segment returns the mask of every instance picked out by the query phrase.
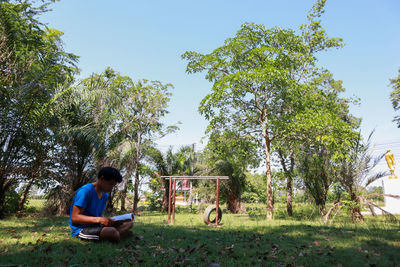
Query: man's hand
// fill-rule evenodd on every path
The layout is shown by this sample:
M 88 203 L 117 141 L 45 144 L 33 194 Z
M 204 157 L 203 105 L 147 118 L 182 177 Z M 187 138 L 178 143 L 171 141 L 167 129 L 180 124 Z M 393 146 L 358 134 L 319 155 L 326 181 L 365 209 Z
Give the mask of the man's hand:
M 113 226 L 115 221 L 112 219 L 104 217 L 99 217 L 99 223 L 105 226 Z

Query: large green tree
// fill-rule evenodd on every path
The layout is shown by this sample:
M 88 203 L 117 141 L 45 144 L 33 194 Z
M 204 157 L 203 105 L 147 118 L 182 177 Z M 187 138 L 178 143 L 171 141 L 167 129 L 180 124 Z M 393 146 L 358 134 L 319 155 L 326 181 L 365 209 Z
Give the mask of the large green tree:
M 125 198 L 127 187 L 130 182 L 132 174 L 133 182 L 134 201 L 132 209 L 136 213 L 139 200 L 140 171 L 142 168 L 143 160 L 146 154 L 146 151 L 154 146 L 154 140 L 163 136 L 170 132 L 175 130 L 176 126 L 167 126 L 162 122 L 162 118 L 168 113 L 167 109 L 170 95 L 171 84 L 163 84 L 158 81 L 139 80 L 122 90 L 122 104 L 117 113 L 117 129 L 115 133 L 114 148 L 112 154 L 114 158 L 116 157 L 121 159 L 121 167 L 125 169 L 128 176 L 127 181 L 123 190 L 122 198 Z
M 36 169 L 43 167 L 38 165 L 47 155 L 43 149 L 52 133 L 48 131 L 50 113 L 48 111 L 54 99 L 57 95 L 57 88 L 61 85 L 70 81 L 72 76 L 77 70 L 75 66 L 77 57 L 64 51 L 61 39 L 62 32 L 48 28 L 38 20 L 38 16 L 48 11 L 47 4 L 39 5 L 34 5 L 29 1 L 0 1 L 0 148 L 0 216 L 3 212 L 4 196 L 12 186 L 20 181 L 29 180 L 32 167 Z
M 59 185 L 51 191 L 48 205 L 60 213 L 68 212 L 70 202 L 76 190 L 94 178 L 96 170 L 106 165 L 112 165 L 121 169 L 124 173 L 127 181 L 131 177 L 134 160 L 126 151 L 126 142 L 122 142 L 126 136 L 131 136 L 135 134 L 127 131 L 127 121 L 124 115 L 126 100 L 132 96 L 134 83 L 130 77 L 123 75 L 108 67 L 101 73 L 96 73 L 74 85 L 57 102 L 57 125 L 54 130 L 57 134 L 56 137 L 58 145 L 54 151 L 55 157 L 58 164 L 55 179 Z M 108 204 L 109 209 L 113 208 L 113 200 L 115 192 L 111 192 Z M 127 192 L 125 187 L 122 192 Z
M 48 194 L 47 208 L 54 214 L 63 215 L 68 214 L 71 202 L 75 192 L 82 186 L 94 179 L 95 172 L 96 168 L 94 163 L 96 148 L 101 147 L 100 141 L 97 128 L 93 126 L 93 114 L 88 101 L 84 100 L 75 88 L 71 88 L 71 90 L 57 101 L 56 120 L 52 128 L 55 134 L 54 139 L 55 145 L 52 149 L 51 153 L 54 164 L 51 174 L 51 178 L 54 185 L 50 187 Z
M 188 61 L 187 72 L 192 73 L 207 71 L 206 79 L 213 83 L 212 92 L 205 97 L 201 103 L 199 111 L 210 121 L 209 129 L 219 128 L 237 131 L 241 136 L 252 137 L 254 141 L 263 145 L 264 157 L 266 164 L 267 186 L 267 219 L 271 219 L 273 215 L 272 182 L 271 167 L 271 147 L 278 134 L 276 125 L 281 123 L 281 111 L 285 106 L 286 97 L 295 95 L 301 97 L 302 84 L 306 84 L 314 74 L 319 72 L 316 66 L 316 53 L 335 47 L 340 46 L 341 39 L 328 37 L 318 18 L 322 15 L 325 2 L 324 0 L 318 0 L 309 13 L 309 24 L 301 26 L 301 35 L 296 34 L 294 30 L 288 30 L 277 27 L 268 30 L 262 25 L 247 23 L 243 25 L 234 38 L 228 38 L 222 46 L 216 49 L 212 53 L 204 55 L 196 52 L 186 52 L 182 57 Z
M 349 105 L 354 100 L 339 97 L 344 90 L 341 81 L 334 80 L 331 73 L 324 71 L 314 78 L 302 91 L 302 98 L 288 99 L 287 103 L 297 111 L 293 113 L 287 113 L 282 116 L 277 128 L 280 133 L 276 141 L 277 150 L 285 173 L 288 178 L 293 179 L 296 168 L 305 185 L 319 207 L 322 214 L 324 214 L 326 198 L 329 188 L 335 177 L 338 161 L 346 157 L 357 139 L 358 134 L 356 130 L 359 126 L 359 120 L 349 113 Z M 288 214 L 290 205 L 288 200 Z

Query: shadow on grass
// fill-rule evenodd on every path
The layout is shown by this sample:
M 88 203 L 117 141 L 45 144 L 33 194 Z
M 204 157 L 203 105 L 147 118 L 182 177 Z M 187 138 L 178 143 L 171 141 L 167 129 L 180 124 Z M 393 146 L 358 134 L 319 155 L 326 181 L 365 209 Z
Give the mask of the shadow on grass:
M 295 225 L 275 224 L 267 224 L 248 227 L 244 226 L 237 230 L 224 226 L 217 228 L 202 226 L 191 227 L 183 226 L 170 226 L 161 224 L 145 223 L 137 223 L 134 227 L 134 236 L 128 237 L 117 244 L 102 242 L 87 242 L 72 238 L 65 234 L 61 235 L 65 229 L 66 217 L 54 217 L 52 221 L 50 218 L 35 219 L 31 226 L 27 226 L 28 222 L 23 220 L 20 226 L 12 227 L 14 233 L 19 234 L 46 231 L 50 226 L 54 229 L 44 236 L 38 236 L 37 242 L 19 242 L 17 237 L 16 242 L 6 245 L 0 244 L 0 264 L 16 264 L 32 266 L 84 266 L 88 265 L 93 266 L 119 265 L 124 266 L 169 266 L 173 265 L 200 266 L 213 262 L 217 262 L 224 266 L 274 266 L 278 265 L 291 266 L 328 266 L 340 264 L 347 266 L 375 265 L 382 266 L 395 266 L 400 260 L 399 250 L 400 246 L 398 227 L 389 227 L 388 229 L 355 227 L 346 226 L 340 227 L 300 224 Z M 7 231 L 6 226 L 1 226 L 0 233 Z M 61 240 L 56 238 L 58 234 L 62 236 Z

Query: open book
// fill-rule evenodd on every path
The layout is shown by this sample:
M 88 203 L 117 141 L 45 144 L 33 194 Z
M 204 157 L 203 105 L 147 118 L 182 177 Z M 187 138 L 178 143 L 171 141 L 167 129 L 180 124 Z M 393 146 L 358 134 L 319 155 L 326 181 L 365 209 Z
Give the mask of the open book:
M 115 222 L 130 221 L 135 220 L 134 215 L 133 213 L 128 213 L 126 214 L 125 214 L 117 216 L 111 217 L 111 220 L 112 218 Z

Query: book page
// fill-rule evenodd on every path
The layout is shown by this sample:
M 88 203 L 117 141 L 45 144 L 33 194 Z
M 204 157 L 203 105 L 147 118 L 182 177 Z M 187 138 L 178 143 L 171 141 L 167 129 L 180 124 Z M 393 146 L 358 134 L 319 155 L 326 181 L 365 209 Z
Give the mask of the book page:
M 117 216 L 112 217 L 110 218 L 116 221 L 119 221 L 132 220 L 132 217 L 134 222 L 134 215 L 132 213 L 128 213 L 126 214 L 125 214 Z

